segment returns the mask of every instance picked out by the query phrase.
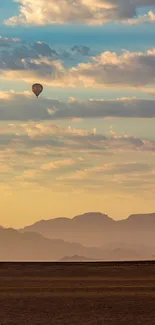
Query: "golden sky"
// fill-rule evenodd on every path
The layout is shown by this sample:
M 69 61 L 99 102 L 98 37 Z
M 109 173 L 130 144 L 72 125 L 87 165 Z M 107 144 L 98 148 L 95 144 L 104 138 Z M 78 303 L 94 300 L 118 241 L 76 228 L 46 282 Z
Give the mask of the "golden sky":
M 155 182 L 155 66 L 154 30 L 155 18 L 153 0 L 143 0 L 143 5 L 136 0 L 131 3 L 127 0 L 119 1 L 78 0 L 74 1 L 65 0 L 60 8 L 58 1 L 38 0 L 37 9 L 35 0 L 21 0 L 17 1 L 1 0 L 0 11 L 0 151 L 0 225 L 19 227 L 32 223 L 42 218 L 71 217 L 84 212 L 97 211 L 104 213 L 115 219 L 127 218 L 130 213 L 154 212 Z M 44 90 L 37 101 L 31 90 L 32 84 L 37 82 L 42 83 Z

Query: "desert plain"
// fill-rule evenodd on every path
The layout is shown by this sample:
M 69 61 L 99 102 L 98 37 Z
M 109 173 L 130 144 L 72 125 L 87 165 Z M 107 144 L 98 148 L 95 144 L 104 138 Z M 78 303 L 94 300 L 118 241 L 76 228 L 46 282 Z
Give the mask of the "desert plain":
M 89 262 L 81 263 L 77 262 L 69 263 L 44 263 L 40 262 L 36 263 L 32 263 L 26 262 L 22 263 L 8 262 L 0 262 L 0 325 L 103 325 L 155 325 L 155 261 L 141 262 Z

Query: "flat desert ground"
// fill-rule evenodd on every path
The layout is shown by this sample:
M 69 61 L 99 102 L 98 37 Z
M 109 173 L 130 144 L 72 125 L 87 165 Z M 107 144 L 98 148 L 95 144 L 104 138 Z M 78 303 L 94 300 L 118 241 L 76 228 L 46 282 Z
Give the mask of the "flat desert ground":
M 155 262 L 120 262 L 74 263 L 0 263 L 0 325 L 102 325 L 155 325 Z

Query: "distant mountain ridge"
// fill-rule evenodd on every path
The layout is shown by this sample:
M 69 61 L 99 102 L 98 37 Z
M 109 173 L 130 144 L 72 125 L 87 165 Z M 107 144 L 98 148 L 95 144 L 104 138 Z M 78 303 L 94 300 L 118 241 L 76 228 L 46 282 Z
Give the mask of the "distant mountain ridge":
M 84 257 L 84 256 L 75 255 L 73 256 L 66 256 L 60 259 L 59 261 L 62 262 L 83 262 L 96 261 L 95 259 L 89 258 Z
M 11 228 L 6 229 L 0 229 L 0 261 L 56 261 L 65 256 L 69 255 L 73 256 L 77 254 L 80 256 L 84 255 L 92 257 L 95 256 L 102 259 L 104 254 L 102 250 L 94 247 L 89 248 L 85 247 L 80 244 L 74 242 L 70 243 L 69 242 L 57 239 L 52 240 L 48 239 L 37 233 L 29 232 L 23 233 Z
M 62 217 L 53 218 L 45 220 L 46 219 L 42 219 L 29 226 L 26 226 L 22 229 L 25 229 L 41 223 L 47 223 L 62 222 L 62 221 L 70 223 L 70 222 L 84 221 L 90 221 L 94 222 L 94 218 L 101 222 L 105 221 L 113 223 L 121 223 L 133 220 L 144 221 L 146 221 L 146 217 L 148 223 L 148 219 L 151 220 L 153 220 L 155 223 L 155 213 L 141 214 L 132 214 L 128 217 L 125 219 L 121 219 L 117 220 L 113 219 L 106 214 L 105 214 L 98 212 L 89 212 L 79 215 L 78 215 L 72 218 Z M 142 220 L 139 220 L 140 219 Z
M 70 242 L 74 241 L 86 246 L 99 246 L 108 245 L 114 242 L 122 242 L 127 245 L 131 244 L 136 245 L 154 245 L 155 231 L 155 213 L 145 214 L 135 214 L 131 215 L 126 219 L 116 221 L 108 217 L 108 215 L 97 212 L 84 213 L 86 214 L 76 216 L 72 219 L 66 218 L 58 218 L 47 220 L 41 220 L 29 226 L 27 226 L 19 230 L 22 232 L 36 232 L 50 239 L 62 239 Z M 130 242 L 132 237 L 132 243 Z
M 96 261 L 142 260 L 150 260 L 155 258 L 155 213 L 131 215 L 127 219 L 116 221 L 104 214 L 97 212 L 94 212 L 76 216 L 72 219 L 66 218 L 58 218 L 47 220 L 42 220 L 35 223 L 22 229 L 4 228 L 0 226 L 0 261 L 78 261 L 85 261 L 92 260 Z
M 68 261 L 72 262 L 103 261 L 125 261 L 146 260 L 150 260 L 154 259 L 155 246 L 149 249 L 148 250 L 145 246 L 132 249 L 129 247 L 121 247 L 116 245 L 109 247 L 86 247 L 78 243 L 74 242 L 69 242 L 58 239 L 50 240 L 37 233 L 29 232 L 22 233 L 14 229 L 11 228 L 7 229 L 0 229 L 0 261 L 2 262 L 7 261 L 11 262 L 15 261 L 26 262 L 24 261 L 43 262 L 55 261 L 63 262 Z

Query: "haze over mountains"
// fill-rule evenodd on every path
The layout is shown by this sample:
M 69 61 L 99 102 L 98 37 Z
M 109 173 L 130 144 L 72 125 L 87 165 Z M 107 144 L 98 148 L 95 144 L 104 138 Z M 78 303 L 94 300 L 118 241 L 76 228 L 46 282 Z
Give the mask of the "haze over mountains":
M 84 256 L 75 255 L 73 256 L 66 256 L 60 259 L 60 262 L 90 262 L 92 261 L 93 263 L 94 259 L 84 257 Z
M 22 229 L 5 229 L 0 226 L 0 261 L 7 261 L 64 261 L 119 260 L 137 260 L 154 259 L 155 255 L 155 213 L 147 214 L 131 215 L 128 219 L 116 221 L 104 214 L 98 213 L 87 213 L 82 215 L 77 216 L 72 219 L 66 218 L 59 218 L 48 220 L 42 220 L 35 223 Z
M 73 219 L 65 218 L 59 218 L 48 220 L 42 220 L 24 228 L 19 231 L 26 232 L 31 232 L 31 231 L 39 233 L 48 238 L 53 239 L 61 239 L 66 240 L 70 242 L 75 241 L 84 245 L 89 246 L 97 246 L 108 245 L 112 243 L 125 243 L 131 246 L 131 237 L 132 239 L 132 244 L 136 244 L 143 245 L 141 244 L 151 245 L 155 242 L 154 238 L 155 232 L 155 213 L 151 214 L 145 214 L 131 215 L 128 219 L 116 221 L 104 214 L 96 212 L 98 213 L 88 213 L 74 217 Z

